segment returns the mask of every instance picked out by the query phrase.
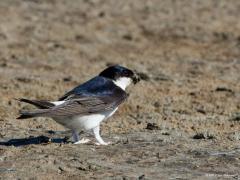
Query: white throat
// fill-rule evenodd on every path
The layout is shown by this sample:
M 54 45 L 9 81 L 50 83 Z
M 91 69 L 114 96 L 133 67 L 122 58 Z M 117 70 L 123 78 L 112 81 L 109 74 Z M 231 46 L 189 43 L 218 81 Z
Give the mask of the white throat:
M 125 90 L 127 86 L 129 86 L 131 84 L 132 80 L 131 78 L 123 77 L 120 78 L 115 81 L 113 81 L 115 85 L 116 85 L 122 89 Z

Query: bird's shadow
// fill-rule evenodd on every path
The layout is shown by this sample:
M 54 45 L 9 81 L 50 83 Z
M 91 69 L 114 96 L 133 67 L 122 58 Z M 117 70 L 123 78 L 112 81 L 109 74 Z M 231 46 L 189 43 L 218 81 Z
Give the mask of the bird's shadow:
M 17 139 L 11 139 L 7 141 L 3 142 L 0 142 L 0 145 L 7 146 L 14 146 L 16 147 L 30 145 L 35 144 L 39 144 L 56 143 L 67 143 L 67 138 L 54 138 L 50 139 L 49 137 L 45 136 L 38 136 L 36 137 L 21 138 Z

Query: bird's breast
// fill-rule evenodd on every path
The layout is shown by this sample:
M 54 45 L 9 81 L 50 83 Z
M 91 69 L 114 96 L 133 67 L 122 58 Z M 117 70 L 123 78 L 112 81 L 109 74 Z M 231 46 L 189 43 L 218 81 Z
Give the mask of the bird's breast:
M 101 122 L 102 121 L 110 117 L 115 113 L 118 108 L 116 108 L 113 110 L 104 112 L 104 113 L 93 114 L 87 115 L 78 115 L 70 117 L 62 118 L 55 118 L 54 120 L 60 124 L 70 129 L 79 130 L 89 130 L 94 128 L 100 124 Z

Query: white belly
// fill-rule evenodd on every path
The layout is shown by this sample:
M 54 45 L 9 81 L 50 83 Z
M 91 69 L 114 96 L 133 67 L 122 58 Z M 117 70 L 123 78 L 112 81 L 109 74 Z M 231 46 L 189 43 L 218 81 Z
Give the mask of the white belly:
M 75 130 L 89 130 L 98 126 L 100 123 L 102 121 L 113 115 L 117 109 L 117 108 L 112 111 L 106 112 L 107 113 L 98 114 L 94 114 L 81 116 L 81 115 L 69 117 L 67 118 L 55 118 L 54 120 L 60 124 L 70 129 Z

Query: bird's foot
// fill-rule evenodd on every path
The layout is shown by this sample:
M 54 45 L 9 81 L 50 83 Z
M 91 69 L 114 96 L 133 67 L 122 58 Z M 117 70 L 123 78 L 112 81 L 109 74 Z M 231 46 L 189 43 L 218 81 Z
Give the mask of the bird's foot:
M 75 144 L 84 144 L 90 142 L 90 139 L 82 138 L 82 139 L 76 142 L 73 143 Z
M 97 142 L 94 144 L 99 146 L 100 145 L 109 145 L 113 143 L 111 142 L 100 142 L 102 143 Z

